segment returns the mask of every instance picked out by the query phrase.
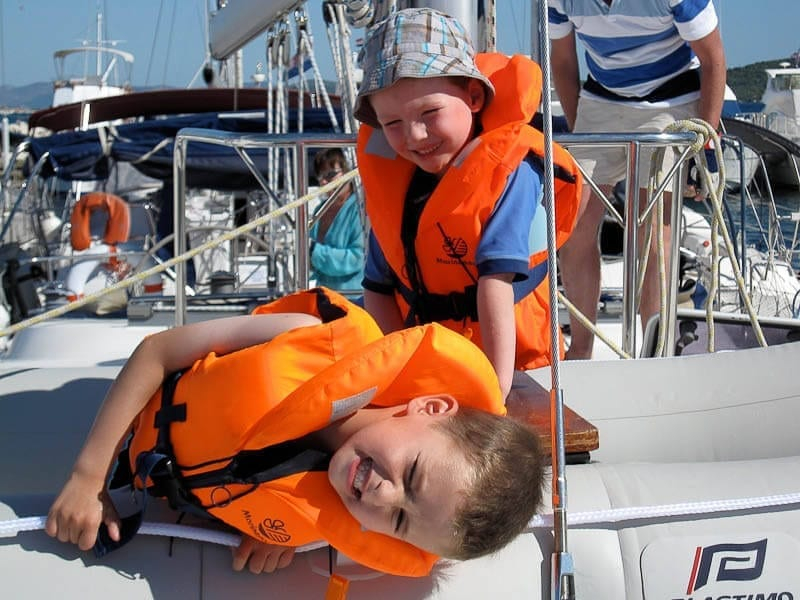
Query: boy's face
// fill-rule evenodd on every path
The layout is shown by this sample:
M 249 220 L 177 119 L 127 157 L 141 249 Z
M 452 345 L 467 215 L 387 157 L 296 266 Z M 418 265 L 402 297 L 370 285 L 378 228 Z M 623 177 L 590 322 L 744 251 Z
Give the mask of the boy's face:
M 348 510 L 365 529 L 396 537 L 435 554 L 442 554 L 453 545 L 452 521 L 469 483 L 469 472 L 462 454 L 446 434 L 433 426 L 438 419 L 447 418 L 458 409 L 457 401 L 449 397 L 427 396 L 410 401 L 406 413 L 383 420 L 364 427 L 348 439 L 332 457 L 328 472 L 329 480 Z
M 390 87 L 375 93 L 369 99 L 388 142 L 394 151 L 427 172 L 441 176 L 460 152 L 464 145 L 474 137 L 473 129 L 474 115 L 483 108 L 485 92 L 481 82 L 469 78 L 466 85 L 451 77 L 403 78 Z

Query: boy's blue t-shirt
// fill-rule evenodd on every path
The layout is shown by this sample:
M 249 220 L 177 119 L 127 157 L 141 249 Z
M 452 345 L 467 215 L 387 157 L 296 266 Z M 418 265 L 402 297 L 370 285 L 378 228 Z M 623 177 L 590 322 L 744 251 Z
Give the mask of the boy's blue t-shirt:
M 529 255 L 547 247 L 545 210 L 537 210 L 541 205 L 543 196 L 541 164 L 529 155 L 509 177 L 505 188 L 483 230 L 476 253 L 478 277 L 503 273 L 514 273 L 515 302 L 529 294 L 543 279 L 547 273 L 546 261 L 532 269 L 528 268 Z M 391 294 L 397 287 L 397 280 L 372 232 L 369 237 L 363 287 L 376 293 Z

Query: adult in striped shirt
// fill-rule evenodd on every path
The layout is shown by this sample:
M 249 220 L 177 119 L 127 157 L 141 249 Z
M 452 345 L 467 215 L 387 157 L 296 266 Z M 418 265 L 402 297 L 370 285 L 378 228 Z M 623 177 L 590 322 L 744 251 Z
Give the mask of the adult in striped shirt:
M 712 0 L 548 0 L 553 80 L 570 129 L 574 132 L 659 132 L 676 120 L 699 117 L 717 129 L 723 102 L 726 74 L 725 58 L 717 17 Z M 598 245 L 598 232 L 605 210 L 599 198 L 591 197 L 591 189 L 585 185 L 578 224 L 571 237 L 559 252 L 562 278 L 568 298 L 592 321 L 596 320 L 600 288 L 600 253 Z M 616 182 L 625 177 L 626 157 L 624 148 L 576 148 L 571 152 L 608 197 Z M 639 308 L 643 327 L 651 316 L 660 312 L 660 290 L 655 250 L 658 236 L 654 233 Z M 571 325 L 572 339 L 567 359 L 591 358 L 593 334 L 574 320 Z M 576 39 L 582 42 L 589 75 L 581 90 Z M 665 194 L 664 248 L 668 265 L 671 229 L 668 222 L 670 194 Z M 653 148 L 642 148 L 640 173 L 648 174 Z M 673 152 L 666 152 L 664 172 L 671 166 Z M 646 190 L 640 191 L 640 206 L 645 206 Z

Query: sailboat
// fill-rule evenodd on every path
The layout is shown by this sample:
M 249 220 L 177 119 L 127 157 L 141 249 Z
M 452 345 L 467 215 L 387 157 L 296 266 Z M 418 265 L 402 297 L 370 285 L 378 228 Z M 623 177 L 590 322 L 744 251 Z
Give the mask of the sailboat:
M 630 360 L 574 361 L 518 375 L 508 402 L 509 414 L 535 428 L 553 452 L 551 502 L 517 539 L 494 555 L 466 562 L 441 562 L 430 577 L 401 578 L 372 571 L 323 546 L 304 548 L 289 567 L 264 577 L 231 571 L 228 546 L 237 544 L 236 534 L 201 521 L 175 526 L 176 515 L 156 500 L 149 505 L 147 530 L 121 549 L 99 559 L 41 533 L 41 519 L 67 474 L 104 393 L 125 361 L 125 347 L 82 356 L 77 345 L 93 343 L 88 329 L 73 328 L 72 354 L 46 360 L 30 355 L 0 362 L 0 580 L 8 597 L 145 598 L 219 598 L 246 597 L 323 598 L 331 589 L 332 574 L 349 582 L 347 598 L 558 598 L 627 599 L 770 598 L 784 600 L 800 597 L 800 573 L 795 567 L 800 541 L 800 450 L 794 419 L 800 395 L 793 372 L 800 359 L 797 323 L 789 319 L 772 321 L 771 345 L 727 352 L 702 352 L 714 337 L 713 327 L 695 318 L 695 329 L 676 319 L 663 326 L 678 336 L 663 356 Z M 176 201 L 181 208 L 186 195 L 186 145 L 191 142 L 248 149 L 277 143 L 268 136 L 189 128 L 175 134 Z M 297 148 L 301 157 L 308 146 L 352 145 L 353 137 L 344 133 L 332 136 L 291 134 L 276 141 Z M 262 3 L 236 2 L 218 11 L 230 24 L 267 12 Z M 231 52 L 254 30 L 231 27 L 218 43 Z M 184 268 L 177 269 L 176 316 L 185 287 Z M 289 211 L 305 197 L 302 185 L 284 208 Z M 751 340 L 750 325 L 739 317 L 737 332 Z M 300 258 L 291 277 L 302 285 L 304 269 Z M 130 334 L 131 324 L 119 322 L 118 339 Z M 177 254 L 184 250 L 182 230 L 178 229 Z M 130 500 L 129 492 L 117 493 L 120 504 Z

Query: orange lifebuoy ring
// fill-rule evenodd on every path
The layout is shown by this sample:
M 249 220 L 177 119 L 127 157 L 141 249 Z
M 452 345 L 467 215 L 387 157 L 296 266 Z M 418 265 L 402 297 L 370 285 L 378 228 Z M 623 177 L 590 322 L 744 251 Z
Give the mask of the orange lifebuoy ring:
M 71 224 L 71 244 L 74 250 L 85 250 L 89 248 L 91 243 L 90 220 L 91 214 L 97 210 L 103 210 L 107 213 L 108 218 L 102 239 L 104 243 L 111 245 L 127 241 L 130 231 L 130 211 L 127 202 L 121 197 L 105 192 L 91 192 L 82 195 L 73 209 L 70 220 Z

